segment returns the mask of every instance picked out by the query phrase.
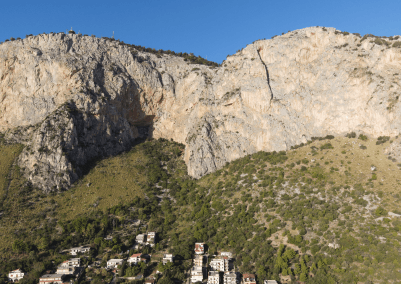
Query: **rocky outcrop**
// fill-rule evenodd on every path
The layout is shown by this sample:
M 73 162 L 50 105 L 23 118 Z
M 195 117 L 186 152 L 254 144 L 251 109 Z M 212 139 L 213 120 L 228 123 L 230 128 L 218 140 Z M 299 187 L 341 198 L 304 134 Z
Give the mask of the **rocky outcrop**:
M 170 138 L 186 145 L 185 158 L 191 176 L 198 177 L 219 169 L 227 162 L 257 151 L 285 150 L 314 136 L 341 135 L 351 131 L 362 132 L 371 136 L 397 136 L 401 130 L 399 96 L 400 92 L 401 52 L 398 47 L 390 47 L 400 39 L 379 39 L 338 32 L 332 28 L 314 27 L 295 31 L 267 40 L 256 41 L 225 60 L 221 67 L 215 68 L 187 63 L 183 58 L 166 55 L 159 56 L 143 52 L 117 41 L 78 35 L 48 34 L 0 44 L 0 131 L 10 133 L 19 128 L 24 135 L 8 136 L 27 145 L 20 158 L 20 164 L 26 175 L 34 184 L 49 191 L 67 188 L 84 172 L 85 165 L 92 160 L 115 154 L 129 148 L 135 139 L 144 134 L 143 127 L 149 127 L 148 136 Z

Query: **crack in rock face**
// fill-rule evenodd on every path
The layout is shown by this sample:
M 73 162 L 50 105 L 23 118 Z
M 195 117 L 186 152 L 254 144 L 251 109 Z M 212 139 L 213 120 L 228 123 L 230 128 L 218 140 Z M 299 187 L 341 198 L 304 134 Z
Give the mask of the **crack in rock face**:
M 221 67 L 211 67 L 186 63 L 183 58 L 169 55 L 156 55 L 139 51 L 129 45 L 111 39 L 69 34 L 45 34 L 0 44 L 0 131 L 4 132 L 7 141 L 26 144 L 18 162 L 24 174 L 34 185 L 48 192 L 67 189 L 86 172 L 87 165 L 93 161 L 128 150 L 136 140 L 148 137 L 172 139 L 186 145 L 184 158 L 190 175 L 196 178 L 220 169 L 225 163 L 259 151 L 281 151 L 314 137 L 345 134 L 352 131 L 372 136 L 397 136 L 401 129 L 399 95 L 401 91 L 398 83 L 401 72 L 401 49 L 389 46 L 400 40 L 389 40 L 387 45 L 378 45 L 373 37 L 362 38 L 352 34 L 343 34 L 333 28 L 312 27 L 287 33 L 270 40 L 260 40 L 250 44 L 224 61 Z M 400 156 L 398 139 L 389 151 Z

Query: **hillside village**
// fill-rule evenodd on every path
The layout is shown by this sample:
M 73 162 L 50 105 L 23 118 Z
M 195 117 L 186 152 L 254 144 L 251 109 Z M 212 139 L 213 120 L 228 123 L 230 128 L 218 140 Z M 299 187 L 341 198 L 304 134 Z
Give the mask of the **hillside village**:
M 174 255 L 170 253 L 165 253 L 160 261 L 155 261 L 157 267 L 145 280 L 143 274 L 139 273 L 133 277 L 126 276 L 123 271 L 126 267 L 138 266 L 142 263 L 146 264 L 151 262 L 151 255 L 139 253 L 134 253 L 127 258 L 109 259 L 103 264 L 97 261 L 89 264 L 83 264 L 80 259 L 87 259 L 91 249 L 90 245 L 71 248 L 63 252 L 73 256 L 78 256 L 64 261 L 58 266 L 56 271 L 50 271 L 39 278 L 39 284 L 66 284 L 88 282 L 92 280 L 90 276 L 83 272 L 90 272 L 92 269 L 101 268 L 105 269 L 112 277 L 109 283 L 118 283 L 126 281 L 140 281 L 145 284 L 155 284 L 163 272 L 158 269 L 170 265 L 174 265 Z M 246 272 L 242 274 L 235 269 L 233 256 L 231 252 L 222 252 L 218 255 L 208 255 L 206 251 L 208 246 L 204 243 L 195 243 L 194 254 L 190 271 L 187 275 L 186 283 L 191 284 L 198 284 L 202 283 L 207 284 L 256 284 L 256 278 L 255 274 Z M 136 242 L 133 248 L 140 251 L 145 246 L 154 247 L 156 240 L 156 232 L 149 232 L 146 234 L 138 234 L 136 237 Z M 11 283 L 19 282 L 29 272 L 25 272 L 20 269 L 9 272 L 8 279 Z M 277 280 L 264 280 L 263 284 L 277 284 Z

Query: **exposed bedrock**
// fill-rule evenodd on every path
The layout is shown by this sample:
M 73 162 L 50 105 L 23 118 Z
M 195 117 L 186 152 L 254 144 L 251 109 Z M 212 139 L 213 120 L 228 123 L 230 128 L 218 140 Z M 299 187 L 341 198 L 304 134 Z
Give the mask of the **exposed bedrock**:
M 46 191 L 66 189 L 83 173 L 85 165 L 92 160 L 116 154 L 130 148 L 135 139 L 145 134 L 137 129 L 149 128 L 148 136 L 171 139 L 186 144 L 185 157 L 189 173 L 197 178 L 221 168 L 225 163 L 257 151 L 287 150 L 290 146 L 304 142 L 314 136 L 341 135 L 351 131 L 361 132 L 374 137 L 383 135 L 396 136 L 400 131 L 399 79 L 401 72 L 401 49 L 390 46 L 399 40 L 386 40 L 387 44 L 378 45 L 374 38 L 363 39 L 353 34 L 344 35 L 332 28 L 313 27 L 291 32 L 273 39 L 254 42 L 224 61 L 221 67 L 213 68 L 201 65 L 188 64 L 183 58 L 167 55 L 158 56 L 136 50 L 120 42 L 78 35 L 48 34 L 0 44 L 0 131 L 15 134 L 14 129 L 23 129 L 23 135 L 8 135 L 9 141 L 18 141 L 27 144 L 18 162 L 29 180 Z

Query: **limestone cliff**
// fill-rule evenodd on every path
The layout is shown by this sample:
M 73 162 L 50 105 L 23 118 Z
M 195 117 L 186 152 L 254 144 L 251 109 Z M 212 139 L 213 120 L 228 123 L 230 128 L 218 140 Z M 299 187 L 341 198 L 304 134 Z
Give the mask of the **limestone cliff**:
M 183 58 L 166 55 L 160 56 L 140 51 L 117 41 L 79 35 L 45 34 L 0 44 L 0 131 L 5 132 L 21 128 L 24 135 L 17 139 L 12 134 L 10 139 L 20 140 L 27 145 L 20 157 L 19 162 L 26 176 L 36 185 L 48 191 L 68 188 L 82 173 L 87 162 L 129 149 L 135 138 L 146 136 L 170 138 L 186 145 L 185 158 L 189 173 L 197 178 L 218 169 L 227 162 L 257 151 L 285 150 L 314 136 L 341 135 L 351 131 L 362 132 L 371 136 L 397 136 L 401 129 L 399 96 L 400 90 L 398 83 L 401 71 L 401 49 L 396 47 L 399 39 L 381 39 L 342 33 L 332 28 L 313 27 L 291 32 L 273 39 L 256 41 L 224 61 L 221 67 L 215 68 L 187 63 Z M 150 127 L 149 133 L 143 133 L 143 127 Z

